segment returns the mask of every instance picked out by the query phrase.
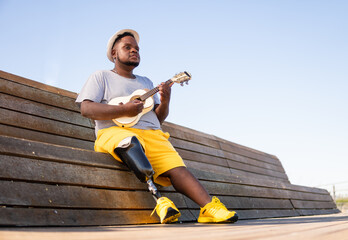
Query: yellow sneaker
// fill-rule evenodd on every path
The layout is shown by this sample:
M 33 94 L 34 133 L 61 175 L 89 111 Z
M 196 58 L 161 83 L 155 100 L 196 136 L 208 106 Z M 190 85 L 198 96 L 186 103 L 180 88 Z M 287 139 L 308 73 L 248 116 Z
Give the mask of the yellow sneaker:
M 170 223 L 178 221 L 178 219 L 181 215 L 181 214 L 172 201 L 170 200 L 166 197 L 162 197 L 157 200 L 157 204 L 151 215 L 152 216 L 155 211 L 160 218 L 161 223 Z
M 238 216 L 236 212 L 234 211 L 229 211 L 225 206 L 218 198 L 214 196 L 211 202 L 207 204 L 202 208 L 201 207 L 200 214 L 198 220 L 199 223 L 233 223 L 237 221 L 238 220 Z

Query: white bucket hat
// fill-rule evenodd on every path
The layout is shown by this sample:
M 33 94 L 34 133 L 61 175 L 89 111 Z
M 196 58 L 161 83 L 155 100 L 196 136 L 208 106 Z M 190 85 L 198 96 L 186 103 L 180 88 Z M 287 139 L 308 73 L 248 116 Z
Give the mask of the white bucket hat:
M 131 33 L 134 37 L 137 43 L 139 44 L 139 34 L 135 31 L 131 29 L 124 29 L 115 33 L 109 40 L 107 46 L 107 55 L 108 59 L 112 62 L 114 62 L 114 59 L 112 57 L 112 48 L 115 41 L 118 36 L 123 34 L 123 33 L 127 32 Z

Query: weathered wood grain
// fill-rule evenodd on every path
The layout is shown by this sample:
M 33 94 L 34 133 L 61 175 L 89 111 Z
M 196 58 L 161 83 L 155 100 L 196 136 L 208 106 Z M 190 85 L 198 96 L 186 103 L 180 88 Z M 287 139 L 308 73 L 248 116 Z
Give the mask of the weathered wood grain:
M 93 239 L 105 240 L 116 239 L 132 239 L 136 240 L 151 239 L 157 240 L 162 239 L 174 240 L 179 239 L 184 240 L 201 239 L 199 240 L 222 239 L 233 239 L 284 240 L 313 239 L 319 240 L 338 239 L 343 240 L 347 239 L 348 233 L 348 218 L 346 214 L 329 214 L 331 215 L 319 216 L 296 217 L 250 220 L 240 221 L 234 224 L 200 224 L 196 223 L 163 225 L 155 224 L 136 226 L 127 225 L 123 226 L 93 226 L 81 228 L 82 227 L 53 227 L 17 228 L 9 227 L 0 229 L 0 239 L 13 240 L 44 240 L 49 239 L 53 240 L 70 239 L 88 240 Z
M 93 226 L 135 224 L 140 224 L 159 223 L 159 219 L 156 215 L 150 216 L 152 210 L 105 210 L 83 209 L 69 209 L 49 208 L 51 209 L 43 208 L 17 208 L 7 207 L 5 208 L 0 208 L 0 225 L 11 226 Z M 189 210 L 181 210 L 182 215 L 181 220 L 184 221 L 195 221 L 196 219 Z
M 106 154 L 102 154 L 91 151 L 84 150 L 64 147 L 24 140 L 5 137 L 0 137 L 0 152 L 4 154 L 16 154 L 22 156 L 30 156 L 30 158 L 36 158 L 55 162 L 67 163 L 68 165 L 63 165 L 55 168 L 69 169 L 69 164 L 74 164 L 85 165 L 93 167 L 100 167 L 114 169 L 119 169 L 124 171 L 128 170 L 123 165 L 113 159 L 113 158 Z M 262 186 L 263 187 L 282 189 L 286 189 L 294 192 L 290 184 L 281 184 L 276 181 L 271 181 L 261 182 L 253 179 L 245 178 L 239 178 L 220 175 L 197 170 L 194 173 L 200 180 L 212 180 L 217 182 L 228 183 L 234 185 L 248 185 L 258 187 Z M 326 190 L 307 188 L 300 188 L 300 186 L 295 186 L 296 193 L 301 191 L 305 193 L 306 191 L 311 190 L 309 193 L 318 193 L 324 195 L 328 194 Z M 26 160 L 25 159 L 12 156 L 3 156 L 4 160 L 4 167 L 6 162 L 8 163 L 8 167 L 15 163 L 16 158 L 18 162 Z M 27 161 L 23 166 L 35 165 Z M 29 161 L 34 161 L 33 159 Z
M 35 81 L 13 74 L 0 70 L 0 78 L 2 78 L 8 80 L 28 86 L 30 86 L 34 88 L 40 89 L 45 91 L 54 93 L 59 95 L 64 96 L 71 98 L 76 98 L 76 93 L 59 88 L 55 87 L 45 84 Z
M 68 123 L 86 127 L 91 129 L 91 133 L 93 130 L 89 120 L 86 118 L 82 117 L 80 113 L 75 111 L 68 110 L 40 103 L 9 95 L 0 93 L 0 108 L 8 109 L 11 110 L 40 117 Z
M 0 225 L 47 226 L 69 226 L 158 223 L 158 217 L 149 217 L 155 203 L 145 184 L 140 182 L 125 166 L 107 154 L 94 152 L 93 147 L 95 138 L 93 121 L 82 117 L 75 102 L 77 94 L 1 71 L 0 72 Z M 230 209 L 237 210 L 241 219 L 294 216 L 317 214 L 325 214 L 337 212 L 337 208 L 327 190 L 294 185 L 291 184 L 280 161 L 276 156 L 243 146 L 218 137 L 171 123 L 165 122 L 162 129 L 172 134 L 170 140 L 184 160 L 188 168 L 200 181 L 210 194 L 218 197 Z M 176 192 L 173 187 L 158 187 L 163 194 L 173 200 L 182 213 L 181 221 L 196 221 L 200 207 L 190 199 Z
M 15 82 L 11 79 L 10 81 L 4 78 L 0 78 L 0 86 L 1 92 L 11 95 L 20 97 L 42 103 L 78 112 L 79 110 L 78 106 L 75 103 L 75 98 L 77 97 L 71 98 L 78 95 L 70 93 L 64 95 L 59 94 L 64 92 L 61 88 L 60 90 L 53 87 L 49 88 L 50 91 L 46 91 L 47 89 L 41 88 L 37 86 L 29 85 L 25 85 L 32 82 L 24 80 L 22 83 Z
M 14 155 L 26 157 L 31 158 L 38 158 L 43 160 L 47 160 L 61 162 L 76 164 L 93 166 L 100 167 L 120 169 L 125 169 L 125 167 L 108 154 L 102 153 L 98 153 L 91 150 L 87 150 L 83 149 L 43 143 L 41 142 L 4 136 L 0 136 L 0 153 L 7 155 Z
M 70 124 L 40 117 L 14 111 L 6 109 L 1 109 L 0 114 L 0 123 L 12 126 L 21 126 L 21 128 L 33 130 L 57 135 L 86 140 L 93 141 L 95 140 L 95 136 L 91 129 L 84 127 Z
M 81 139 L 72 138 L 65 136 L 61 136 L 53 134 L 41 132 L 35 130 L 25 129 L 18 126 L 17 127 L 13 126 L 5 125 L 0 123 L 0 136 L 7 136 L 12 137 L 32 140 L 44 143 L 48 143 L 58 145 L 71 147 L 90 150 L 94 150 L 94 141 L 83 140 Z
M 291 202 L 293 206 L 297 209 L 334 209 L 336 206 L 334 202 L 332 201 L 327 201 L 323 202 L 315 200 L 316 201 L 305 201 L 292 199 Z
M 31 183 L 18 181 L 9 181 L 3 180 L 0 184 L 0 205 L 7 206 L 58 208 L 89 209 L 154 209 L 156 204 L 150 192 L 146 191 L 130 191 L 124 190 L 102 189 L 96 188 L 64 185 L 54 184 Z M 175 202 L 175 203 L 178 208 L 187 208 L 187 207 L 182 195 L 170 193 L 163 194 Z

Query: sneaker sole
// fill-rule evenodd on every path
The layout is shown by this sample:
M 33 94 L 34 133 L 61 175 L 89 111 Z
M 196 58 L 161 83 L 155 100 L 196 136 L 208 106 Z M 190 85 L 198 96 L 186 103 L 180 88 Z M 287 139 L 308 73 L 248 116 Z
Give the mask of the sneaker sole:
M 238 221 L 239 217 L 238 218 L 237 212 L 233 217 L 223 220 L 216 220 L 215 218 L 207 217 L 200 217 L 198 220 L 199 223 L 233 223 L 237 221 Z
M 163 224 L 170 223 L 178 221 L 178 219 L 181 215 L 181 213 L 174 209 L 170 207 L 167 212 L 167 214 L 163 221 L 161 223 Z

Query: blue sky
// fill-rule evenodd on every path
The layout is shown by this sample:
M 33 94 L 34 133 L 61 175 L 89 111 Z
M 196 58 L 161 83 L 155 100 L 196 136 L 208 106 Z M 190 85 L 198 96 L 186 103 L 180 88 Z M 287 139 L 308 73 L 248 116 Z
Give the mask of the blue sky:
M 191 72 L 193 78 L 189 85 L 182 88 L 178 85 L 173 86 L 170 117 L 168 121 L 227 139 L 234 142 L 276 155 L 282 162 L 292 183 L 309 186 L 320 186 L 331 183 L 348 182 L 348 114 L 347 110 L 348 96 L 348 1 L 325 1 L 315 0 L 281 1 L 258 0 L 232 1 L 172 1 L 44 0 L 0 0 L 0 25 L 1 29 L 0 60 L 0 69 L 21 76 L 75 92 L 79 91 L 90 74 L 98 69 L 110 69 L 114 67 L 106 57 L 106 43 L 110 36 L 121 28 L 132 28 L 140 33 L 141 64 L 134 73 L 150 77 L 157 84 L 184 70 Z M 342 191 L 348 194 L 348 185 L 341 185 Z

